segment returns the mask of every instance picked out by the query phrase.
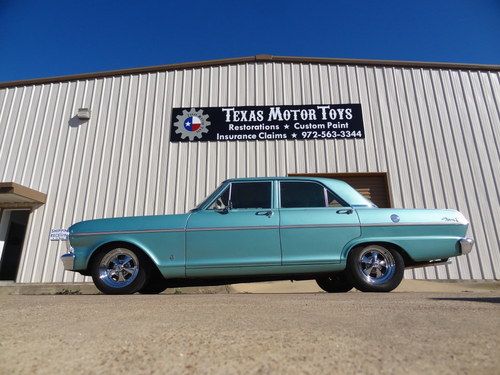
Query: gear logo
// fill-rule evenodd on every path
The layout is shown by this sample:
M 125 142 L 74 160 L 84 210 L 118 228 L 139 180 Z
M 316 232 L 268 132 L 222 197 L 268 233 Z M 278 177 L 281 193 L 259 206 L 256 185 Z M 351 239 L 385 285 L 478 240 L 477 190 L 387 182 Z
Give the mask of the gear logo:
M 208 115 L 205 115 L 201 109 L 197 111 L 193 107 L 189 110 L 183 110 L 183 114 L 176 116 L 177 120 L 173 125 L 177 128 L 174 132 L 181 135 L 181 139 L 189 138 L 190 141 L 192 141 L 196 138 L 202 139 L 203 133 L 208 133 L 208 127 L 211 123 L 208 120 Z

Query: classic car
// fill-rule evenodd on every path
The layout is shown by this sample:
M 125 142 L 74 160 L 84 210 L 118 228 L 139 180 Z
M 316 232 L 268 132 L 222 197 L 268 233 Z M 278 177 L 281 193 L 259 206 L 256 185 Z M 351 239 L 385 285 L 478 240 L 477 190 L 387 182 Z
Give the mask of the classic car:
M 278 177 L 266 178 L 228 179 L 197 207 L 184 214 L 99 219 L 80 222 L 69 227 L 68 252 L 61 257 L 65 269 L 91 276 L 98 289 L 106 294 L 159 293 L 170 287 L 202 285 L 218 285 L 241 282 L 314 279 L 325 292 L 346 292 L 354 288 L 364 292 L 388 292 L 400 285 L 405 268 L 428 266 L 446 263 L 449 258 L 469 253 L 474 243 L 473 239 L 466 237 L 469 222 L 459 211 L 448 209 L 410 209 L 378 208 L 344 181 L 324 178 Z

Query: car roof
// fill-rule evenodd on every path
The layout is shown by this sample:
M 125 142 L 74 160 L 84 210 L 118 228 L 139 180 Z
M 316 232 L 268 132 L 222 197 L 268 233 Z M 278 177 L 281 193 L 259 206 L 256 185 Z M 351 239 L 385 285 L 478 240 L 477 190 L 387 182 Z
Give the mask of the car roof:
M 336 179 L 322 177 L 308 176 L 285 176 L 281 177 L 258 177 L 234 178 L 225 180 L 219 188 L 221 189 L 228 184 L 234 182 L 247 182 L 270 181 L 315 181 L 322 184 L 333 191 L 338 196 L 345 202 L 350 205 L 363 206 L 371 206 L 371 203 L 350 185 L 344 181 Z M 217 190 L 212 194 L 216 194 L 216 192 L 221 190 Z
M 321 182 L 326 184 L 330 184 L 333 182 L 344 183 L 343 181 L 335 179 L 322 177 L 318 177 L 310 176 L 312 177 L 296 176 L 285 176 L 283 177 L 259 177 L 237 178 L 233 178 L 225 180 L 224 182 L 241 182 L 262 181 L 266 181 L 277 180 L 281 181 L 292 180 L 315 181 Z

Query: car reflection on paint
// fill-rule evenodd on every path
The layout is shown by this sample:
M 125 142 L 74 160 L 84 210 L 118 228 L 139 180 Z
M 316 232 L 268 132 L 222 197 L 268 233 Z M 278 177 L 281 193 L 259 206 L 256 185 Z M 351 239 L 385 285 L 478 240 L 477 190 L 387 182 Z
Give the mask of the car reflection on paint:
M 402 279 L 405 268 L 442 264 L 450 258 L 471 252 L 474 241 L 466 236 L 468 222 L 462 214 L 455 210 L 401 209 L 379 209 L 344 181 L 322 178 L 278 177 L 227 180 L 197 207 L 186 214 L 116 218 L 85 221 L 72 225 L 69 229 L 68 253 L 62 256 L 65 269 L 91 276 L 98 289 L 107 294 L 146 293 L 159 293 L 167 288 L 194 285 L 212 285 L 254 281 L 315 279 L 320 287 L 327 292 L 346 292 L 354 288 L 366 292 L 388 292 L 397 287 Z

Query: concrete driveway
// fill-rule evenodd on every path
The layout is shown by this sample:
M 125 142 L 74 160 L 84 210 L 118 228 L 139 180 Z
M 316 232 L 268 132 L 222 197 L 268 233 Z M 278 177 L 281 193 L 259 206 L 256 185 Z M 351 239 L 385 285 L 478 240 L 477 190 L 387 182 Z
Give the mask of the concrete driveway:
M 141 296 L 67 295 L 48 296 L 0 295 L 0 373 L 187 373 L 259 374 L 263 373 L 304 374 L 332 373 L 445 374 L 465 373 L 478 374 L 500 374 L 500 291 L 483 292 L 451 293 L 404 292 L 384 294 L 368 294 L 356 292 L 334 295 L 323 293 L 267 294 L 214 294 Z

